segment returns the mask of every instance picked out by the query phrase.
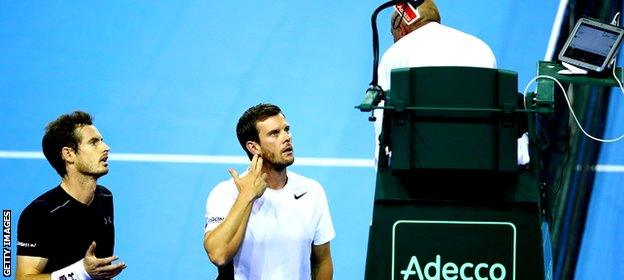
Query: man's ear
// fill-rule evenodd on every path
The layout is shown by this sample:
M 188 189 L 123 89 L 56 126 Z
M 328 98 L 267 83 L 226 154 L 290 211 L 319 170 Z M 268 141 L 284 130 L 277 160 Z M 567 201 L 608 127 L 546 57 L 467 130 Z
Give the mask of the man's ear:
M 75 159 L 75 152 L 72 148 L 68 147 L 63 147 L 61 151 L 61 156 L 63 160 L 69 163 L 73 163 Z
M 260 147 L 258 143 L 254 141 L 247 141 L 246 143 L 246 147 L 249 152 L 254 155 L 259 155 L 261 152 Z
M 399 28 L 400 30 L 400 36 L 401 38 L 405 36 L 410 33 L 409 26 L 406 24 L 402 23 Z

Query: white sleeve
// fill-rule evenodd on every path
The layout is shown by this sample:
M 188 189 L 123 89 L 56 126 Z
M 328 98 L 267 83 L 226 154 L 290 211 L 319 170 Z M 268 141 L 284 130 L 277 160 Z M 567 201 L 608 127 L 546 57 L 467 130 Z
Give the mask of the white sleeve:
M 374 166 L 376 169 L 378 165 L 379 157 L 380 139 L 379 138 L 381 134 L 383 126 L 383 122 L 384 114 L 383 110 L 379 109 L 375 109 L 374 112 L 375 119 L 374 124 L 374 138 L 375 142 L 374 157 Z M 383 106 L 385 105 L 385 101 L 381 101 L 378 106 Z
M 317 206 L 317 210 L 319 214 L 319 218 L 315 232 L 313 241 L 313 245 L 319 245 L 324 244 L 332 240 L 336 236 L 332 221 L 325 192 L 320 184 L 318 185 L 319 191 Z
M 378 84 L 384 91 L 388 91 L 390 88 L 390 76 L 392 68 L 388 65 L 388 56 L 387 58 L 385 54 L 384 55 L 381 59 L 381 61 L 378 66 L 377 72 L 378 80 Z
M 216 185 L 210 193 L 207 199 L 205 211 L 205 224 L 204 233 L 214 230 L 227 216 L 236 199 L 237 194 L 236 189 L 233 185 L 232 179 L 228 181 L 224 181 Z
M 390 77 L 392 69 L 388 61 L 390 60 L 389 55 L 387 55 L 390 51 L 386 51 L 382 57 L 379 65 L 377 70 L 378 78 L 378 84 L 383 90 L 387 92 L 390 88 Z M 383 110 L 379 109 L 375 109 L 373 113 L 376 119 L 374 122 L 374 139 L 375 143 L 374 158 L 375 159 L 374 164 L 375 168 L 377 168 L 379 151 L 379 143 L 380 145 L 379 137 L 381 133 L 382 129 L 383 119 Z M 385 106 L 385 101 L 382 100 L 377 106 Z

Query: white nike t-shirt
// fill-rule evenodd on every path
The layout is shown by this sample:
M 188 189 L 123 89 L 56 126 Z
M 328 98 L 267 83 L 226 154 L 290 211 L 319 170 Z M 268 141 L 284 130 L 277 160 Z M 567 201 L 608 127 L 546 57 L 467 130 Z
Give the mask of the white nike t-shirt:
M 279 190 L 275 190 L 267 188 L 263 195 L 254 202 L 246 232 L 240 248 L 233 260 L 235 279 L 310 279 L 311 275 L 310 260 L 312 245 L 320 245 L 328 242 L 335 237 L 335 233 L 332 222 L 325 193 L 321 185 L 314 180 L 304 177 L 293 172 L 287 171 L 288 181 L 285 187 Z M 212 230 L 225 219 L 236 199 L 238 191 L 232 179 L 218 183 L 208 196 L 205 215 L 206 221 L 205 232 Z

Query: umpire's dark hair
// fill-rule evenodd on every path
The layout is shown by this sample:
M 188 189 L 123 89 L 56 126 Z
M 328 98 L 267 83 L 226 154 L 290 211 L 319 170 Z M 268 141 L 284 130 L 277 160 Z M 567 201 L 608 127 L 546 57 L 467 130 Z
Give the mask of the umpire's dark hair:
M 279 114 L 283 114 L 280 108 L 276 105 L 265 103 L 261 103 L 246 110 L 239 119 L 236 128 L 237 137 L 241 146 L 250 159 L 254 156 L 246 147 L 246 141 L 253 141 L 259 143 L 259 137 L 256 125 L 257 122 L 263 121 L 268 118 Z
M 61 177 L 65 176 L 67 172 L 65 166 L 65 162 L 62 157 L 61 152 L 63 147 L 69 147 L 77 152 L 81 136 L 76 134 L 76 129 L 86 125 L 92 125 L 93 118 L 88 113 L 80 111 L 75 111 L 69 114 L 64 114 L 48 124 L 45 129 L 45 133 L 42 140 L 42 147 L 44 155 L 51 165 Z

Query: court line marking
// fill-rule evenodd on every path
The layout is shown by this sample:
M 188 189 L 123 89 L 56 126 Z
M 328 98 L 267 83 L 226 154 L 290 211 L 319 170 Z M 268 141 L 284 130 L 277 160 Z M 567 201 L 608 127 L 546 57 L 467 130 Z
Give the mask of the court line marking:
M 249 159 L 245 156 L 227 156 L 205 155 L 183 154 L 160 154 L 138 153 L 110 153 L 109 161 L 144 162 L 173 163 L 206 164 L 239 164 L 244 165 L 249 164 Z M 343 158 L 326 158 L 320 157 L 316 158 L 304 157 L 297 157 L 293 165 L 300 166 L 346 167 L 369 168 L 374 168 L 374 159 Z M 43 152 L 33 151 L 16 151 L 0 150 L 0 158 L 15 159 L 45 159 Z
M 207 164 L 225 164 L 246 165 L 250 161 L 244 156 L 226 156 L 204 155 L 182 154 L 171 154 L 111 153 L 110 157 L 110 161 L 143 162 L 172 163 Z M 345 167 L 366 168 L 374 168 L 374 159 L 340 158 L 323 158 L 297 157 L 294 165 L 301 166 Z M 43 153 L 35 151 L 4 151 L 0 150 L 0 158 L 17 159 L 45 159 Z M 616 173 L 624 173 L 624 165 L 610 165 L 600 164 L 592 167 L 595 172 Z
M 597 165 L 593 167 L 596 172 L 609 172 L 618 173 L 624 172 L 624 165 Z
M 569 0 L 560 0 L 559 7 L 558 5 L 557 13 L 553 22 L 553 23 L 546 52 L 544 56 L 544 61 L 551 61 L 554 55 L 554 53 L 558 39 L 559 38 L 562 24 L 568 4 Z

